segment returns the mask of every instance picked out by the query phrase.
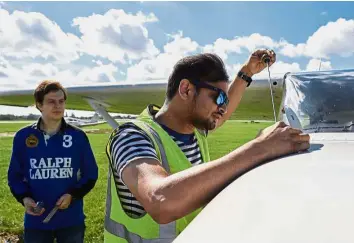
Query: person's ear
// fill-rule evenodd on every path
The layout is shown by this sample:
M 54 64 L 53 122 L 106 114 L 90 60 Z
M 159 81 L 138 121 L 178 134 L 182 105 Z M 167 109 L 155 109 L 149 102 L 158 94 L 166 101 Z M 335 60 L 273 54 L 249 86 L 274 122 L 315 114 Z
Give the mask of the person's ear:
M 191 94 L 191 90 L 192 86 L 189 81 L 188 79 L 182 79 L 179 85 L 178 91 L 181 98 L 181 99 L 186 100 L 188 99 Z

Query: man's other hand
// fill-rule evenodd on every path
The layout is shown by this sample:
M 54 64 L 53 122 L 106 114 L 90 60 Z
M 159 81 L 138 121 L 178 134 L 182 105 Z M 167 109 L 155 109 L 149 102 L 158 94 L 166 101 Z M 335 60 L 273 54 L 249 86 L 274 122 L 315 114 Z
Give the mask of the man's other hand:
M 307 150 L 310 146 L 310 137 L 308 134 L 304 134 L 301 130 L 293 128 L 287 125 L 283 122 L 278 122 L 273 125 L 266 128 L 262 131 L 260 133 L 256 138 L 267 151 L 268 155 L 267 158 L 269 159 L 280 156 L 301 151 Z
M 63 195 L 59 198 L 59 199 L 56 204 L 57 205 L 59 209 L 64 209 L 68 208 L 72 200 L 72 196 L 69 194 L 65 194 Z
M 42 209 L 39 213 L 35 213 L 34 210 L 35 207 L 37 206 L 35 202 L 32 198 L 28 197 L 27 197 L 23 199 L 24 206 L 27 214 L 34 216 L 39 216 L 43 214 L 45 210 L 43 207 Z

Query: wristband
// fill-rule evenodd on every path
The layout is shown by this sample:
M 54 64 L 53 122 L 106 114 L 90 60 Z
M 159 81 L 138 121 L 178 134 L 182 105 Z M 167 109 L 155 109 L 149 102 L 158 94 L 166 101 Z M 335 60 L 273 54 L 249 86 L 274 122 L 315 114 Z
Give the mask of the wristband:
M 239 71 L 237 75 L 237 77 L 238 77 L 242 79 L 248 83 L 247 86 L 248 87 L 249 87 L 252 81 L 253 81 L 251 77 L 247 76 L 244 72 L 240 71 Z

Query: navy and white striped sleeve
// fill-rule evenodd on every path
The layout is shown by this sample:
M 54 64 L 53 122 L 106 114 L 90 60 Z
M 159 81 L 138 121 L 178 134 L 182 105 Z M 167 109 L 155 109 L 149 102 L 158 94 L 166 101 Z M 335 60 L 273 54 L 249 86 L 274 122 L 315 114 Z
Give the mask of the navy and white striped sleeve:
M 132 161 L 138 158 L 149 158 L 158 159 L 157 154 L 152 142 L 146 133 L 142 130 L 138 128 L 134 125 L 126 124 L 116 133 L 112 139 L 110 150 L 112 162 L 114 167 L 118 173 L 122 181 L 122 172 L 125 167 Z

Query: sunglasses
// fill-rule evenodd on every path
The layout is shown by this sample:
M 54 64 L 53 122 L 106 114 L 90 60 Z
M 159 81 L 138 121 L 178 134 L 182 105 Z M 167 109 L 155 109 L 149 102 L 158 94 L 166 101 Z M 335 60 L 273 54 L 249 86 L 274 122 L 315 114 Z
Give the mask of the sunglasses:
M 223 90 L 208 84 L 204 82 L 196 81 L 191 81 L 191 80 L 189 81 L 197 87 L 204 88 L 218 92 L 218 96 L 216 97 L 215 102 L 216 103 L 218 107 L 225 106 L 223 105 L 227 106 L 229 102 L 229 100 L 226 93 Z

